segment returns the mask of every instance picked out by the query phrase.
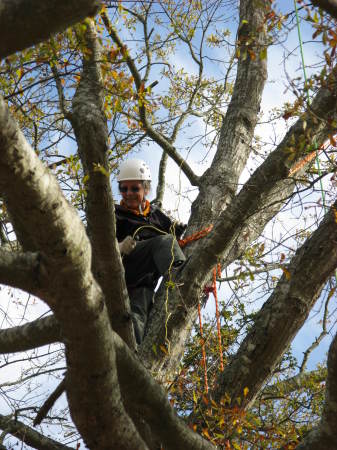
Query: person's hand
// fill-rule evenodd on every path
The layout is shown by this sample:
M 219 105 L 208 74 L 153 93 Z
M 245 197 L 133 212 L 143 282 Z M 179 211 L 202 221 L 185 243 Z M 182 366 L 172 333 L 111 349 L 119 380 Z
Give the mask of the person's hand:
M 136 246 L 136 241 L 131 237 L 133 236 L 127 236 L 124 240 L 118 243 L 120 252 L 121 254 L 128 255 L 133 251 Z

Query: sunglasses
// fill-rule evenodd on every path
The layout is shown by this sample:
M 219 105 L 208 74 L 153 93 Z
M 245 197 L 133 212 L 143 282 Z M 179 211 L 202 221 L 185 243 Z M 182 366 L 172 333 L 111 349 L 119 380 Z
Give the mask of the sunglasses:
M 135 193 L 139 192 L 141 188 L 138 186 L 133 186 L 129 187 L 125 186 L 121 186 L 119 189 L 121 193 L 125 193 L 129 191 L 128 190 L 134 193 Z

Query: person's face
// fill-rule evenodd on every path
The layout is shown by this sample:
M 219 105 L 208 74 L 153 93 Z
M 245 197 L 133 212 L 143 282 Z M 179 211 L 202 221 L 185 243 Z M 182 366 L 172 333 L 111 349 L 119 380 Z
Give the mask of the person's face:
M 145 199 L 145 195 L 147 194 L 141 181 L 137 180 L 128 180 L 120 182 L 120 191 L 123 199 L 127 207 L 131 209 L 138 209 L 141 204 Z

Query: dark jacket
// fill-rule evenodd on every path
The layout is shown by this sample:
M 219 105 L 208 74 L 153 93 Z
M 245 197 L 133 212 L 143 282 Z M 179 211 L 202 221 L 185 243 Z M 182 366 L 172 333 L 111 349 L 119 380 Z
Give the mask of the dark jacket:
M 134 236 L 135 231 L 136 232 L 135 239 L 140 240 L 144 240 L 157 236 L 161 233 L 153 228 L 147 227 L 139 229 L 139 228 L 145 226 L 153 226 L 167 233 L 175 234 L 176 238 L 179 240 L 186 227 L 180 224 L 175 224 L 169 217 L 164 214 L 158 206 L 151 204 L 150 212 L 146 217 L 139 215 L 133 213 L 122 206 L 118 205 L 115 205 L 117 241 L 121 242 L 127 235 Z

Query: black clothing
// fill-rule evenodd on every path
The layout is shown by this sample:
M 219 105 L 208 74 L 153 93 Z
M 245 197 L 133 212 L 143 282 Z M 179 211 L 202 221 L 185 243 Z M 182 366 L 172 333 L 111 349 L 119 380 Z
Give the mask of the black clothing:
M 170 266 L 174 267 L 185 261 L 185 257 L 176 240 L 171 234 L 161 234 L 149 239 L 137 242 L 134 250 L 128 255 L 123 256 L 123 262 L 125 270 L 125 275 L 126 283 L 128 288 L 134 288 L 140 286 L 144 286 L 154 290 L 160 277 L 166 273 Z
M 176 240 L 181 237 L 185 227 L 181 225 L 177 226 L 173 226 L 171 219 L 164 214 L 157 206 L 151 205 L 150 213 L 146 217 L 134 214 L 120 205 L 116 205 L 116 229 L 118 242 L 124 240 L 126 236 L 133 236 L 137 229 L 145 225 L 151 225 L 165 232 L 165 235 L 152 228 L 142 228 L 136 233 L 135 238 L 137 241 L 136 246 L 132 252 L 128 255 L 123 255 L 123 262 L 125 270 L 125 277 L 131 305 L 132 317 L 137 343 L 140 344 L 143 339 L 147 320 L 152 304 L 154 290 L 160 277 L 167 274 L 168 268 L 177 266 L 185 261 L 185 257 Z M 173 234 L 173 229 L 175 232 L 175 237 Z
M 150 209 L 150 213 L 145 217 L 141 215 L 137 215 L 120 205 L 115 205 L 115 211 L 117 223 L 117 239 L 119 242 L 125 239 L 128 235 L 133 236 L 137 229 L 145 225 L 151 225 L 167 233 L 174 234 L 178 240 L 185 229 L 185 225 L 177 224 L 173 225 L 173 221 L 161 211 L 159 207 L 151 204 Z M 136 234 L 135 238 L 138 240 L 142 240 L 151 238 L 159 235 L 161 233 L 152 228 L 142 228 Z

